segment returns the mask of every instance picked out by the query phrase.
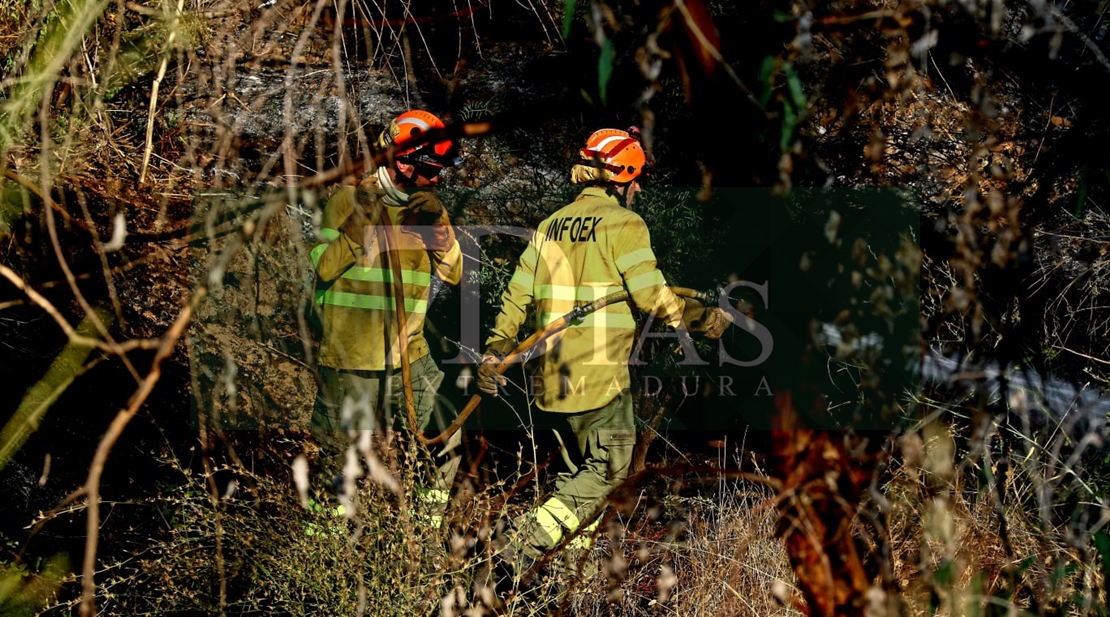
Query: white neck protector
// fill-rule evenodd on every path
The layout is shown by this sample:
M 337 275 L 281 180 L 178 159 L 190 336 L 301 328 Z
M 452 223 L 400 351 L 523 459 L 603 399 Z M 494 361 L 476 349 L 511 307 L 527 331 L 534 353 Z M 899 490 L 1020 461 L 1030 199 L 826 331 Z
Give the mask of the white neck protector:
M 385 192 L 383 200 L 387 204 L 393 206 L 402 206 L 408 203 L 409 197 L 405 192 L 398 188 L 389 175 L 385 166 L 379 166 L 376 173 L 379 185 Z

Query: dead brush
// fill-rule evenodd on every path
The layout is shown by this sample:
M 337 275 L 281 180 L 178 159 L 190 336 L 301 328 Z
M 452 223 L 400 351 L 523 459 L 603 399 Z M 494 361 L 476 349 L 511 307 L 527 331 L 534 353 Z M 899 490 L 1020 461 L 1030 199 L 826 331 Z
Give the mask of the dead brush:
M 974 615 L 1000 611 L 1015 615 L 1038 614 L 1080 615 L 1099 614 L 1106 597 L 1099 564 L 1096 534 L 1107 517 L 1106 508 L 1083 489 L 1078 467 L 1060 466 L 1059 439 L 1067 440 L 1062 434 L 1038 444 L 1032 432 L 1019 433 L 1002 418 L 991 419 L 982 416 L 969 446 L 959 425 L 933 421 L 903 435 L 901 442 L 901 462 L 882 492 L 888 504 L 889 538 L 893 573 L 904 600 L 907 615 Z M 1041 509 L 1046 500 L 1054 505 Z
M 656 504 L 631 508 L 631 512 L 612 516 L 599 537 L 590 559 L 596 560 L 597 576 L 579 581 L 570 594 L 567 614 L 584 617 L 607 616 L 634 617 L 652 615 L 801 615 L 792 604 L 795 596 L 794 579 L 783 542 L 775 536 L 774 528 L 778 515 L 772 490 L 747 480 L 726 480 L 722 477 L 702 480 L 712 497 L 679 494 L 674 485 L 654 493 L 659 497 Z M 644 492 L 636 504 L 656 501 Z
M 794 577 L 784 543 L 774 533 L 778 513 L 774 506 L 775 496 L 765 488 L 739 483 L 715 501 L 691 504 L 687 525 L 689 531 L 686 542 L 676 550 L 675 573 L 680 583 L 673 591 L 675 608 L 679 614 L 707 614 L 801 615 L 791 604 L 796 591 L 793 586 Z
M 1065 367 L 1071 374 L 1086 374 L 1106 387 L 1110 376 L 1110 318 L 1110 244 L 1110 216 L 1099 207 L 1090 207 L 1056 227 L 1039 231 L 1036 238 L 1036 262 L 1030 287 L 1042 315 L 1037 315 L 1047 347 L 1043 353 L 1055 365 Z
M 447 532 L 433 527 L 410 500 L 418 470 L 404 443 L 394 442 L 385 461 L 397 484 L 392 488 L 376 480 L 358 479 L 346 513 L 336 513 L 338 503 L 331 488 L 313 484 L 302 503 L 290 477 L 252 471 L 241 466 L 214 466 L 209 476 L 221 478 L 214 484 L 202 474 L 182 471 L 179 484 L 164 487 L 158 496 L 131 507 L 159 509 L 166 525 L 164 531 L 134 558 L 110 564 L 98 576 L 97 604 L 104 615 L 152 615 L 186 611 L 211 614 L 352 615 L 398 615 L 431 614 L 447 590 L 469 583 L 466 567 L 449 569 Z M 44 614 L 66 614 L 80 602 L 79 589 L 64 587 L 58 599 Z

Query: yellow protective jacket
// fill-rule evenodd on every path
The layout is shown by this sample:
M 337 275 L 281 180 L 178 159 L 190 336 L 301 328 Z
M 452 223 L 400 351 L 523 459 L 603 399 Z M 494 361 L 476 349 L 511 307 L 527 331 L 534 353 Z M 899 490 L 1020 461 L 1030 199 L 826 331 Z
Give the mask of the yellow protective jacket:
M 578 304 L 585 304 L 627 288 L 632 301 L 614 304 L 587 316 L 581 324 L 574 325 L 549 338 L 540 358 L 540 369 L 528 386 L 541 410 L 559 412 L 581 412 L 604 406 L 630 385 L 628 364 L 637 328 L 632 305 L 677 328 L 686 304 L 671 292 L 657 266 L 646 225 L 640 216 L 625 208 L 602 188 L 588 187 L 572 202 L 542 222 L 522 255 L 508 287 L 502 296 L 502 308 L 487 344 L 501 339 L 514 339 L 531 303 L 535 308 L 538 329 L 571 311 Z
M 385 214 L 394 226 L 392 236 L 396 239 L 404 286 L 409 362 L 413 362 L 430 352 L 423 332 L 432 275 L 453 286 L 460 281 L 462 269 L 461 251 L 456 241 L 447 252 L 434 252 L 427 249 L 419 235 L 400 226 L 403 208 L 387 205 L 375 178 L 371 177 L 359 187 L 342 187 L 326 202 L 319 236 L 324 240 L 314 248 L 311 257 L 316 273 L 315 301 L 323 324 L 323 333 L 318 359 L 320 365 L 337 369 L 356 370 L 382 370 L 400 366 L 400 358 L 392 272 L 384 250 L 386 243 L 384 226 L 376 226 L 373 243 L 364 250 L 361 238 L 351 238 L 338 230 L 356 207 L 362 207 L 371 221 L 380 221 Z

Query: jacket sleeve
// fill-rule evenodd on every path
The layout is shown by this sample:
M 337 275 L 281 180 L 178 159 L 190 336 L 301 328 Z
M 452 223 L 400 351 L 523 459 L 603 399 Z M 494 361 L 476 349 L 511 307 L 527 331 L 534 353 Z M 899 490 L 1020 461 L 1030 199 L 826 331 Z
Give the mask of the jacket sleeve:
M 353 211 L 357 197 L 354 187 L 343 187 L 331 196 L 325 206 L 319 234 L 323 241 L 316 245 L 310 255 L 319 281 L 331 282 L 355 263 L 361 251 L 360 239 L 352 239 L 338 229 Z
M 651 247 L 648 229 L 642 218 L 634 214 L 620 229 L 619 235 L 614 244 L 614 257 L 617 268 L 634 303 L 642 311 L 654 315 L 668 325 L 676 328 L 680 325 L 685 305 L 684 301 L 671 291 L 662 273 L 657 267 L 657 261 Z
M 539 236 L 534 235 L 519 259 L 518 264 L 510 281 L 501 298 L 501 310 L 496 319 L 492 334 L 486 341 L 487 345 L 495 341 L 505 339 L 514 339 L 527 316 L 527 308 L 533 301 L 534 278 L 539 255 L 536 245 Z
M 462 267 L 463 257 L 459 243 L 455 239 L 450 249 L 444 252 L 434 251 L 429 251 L 429 256 L 433 265 L 433 269 L 437 277 L 445 283 L 449 285 L 458 285 L 462 277 Z

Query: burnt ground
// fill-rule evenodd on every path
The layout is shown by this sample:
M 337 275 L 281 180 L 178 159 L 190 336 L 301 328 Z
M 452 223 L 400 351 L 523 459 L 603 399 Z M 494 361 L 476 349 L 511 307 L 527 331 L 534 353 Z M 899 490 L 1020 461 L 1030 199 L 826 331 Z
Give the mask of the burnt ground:
M 348 56 L 336 62 L 327 12 L 291 63 L 311 12 L 288 1 L 267 12 L 252 6 L 203 22 L 193 48 L 181 50 L 166 79 L 154 125 L 154 153 L 147 181 L 139 183 L 152 66 L 86 117 L 74 111 L 54 169 L 60 251 L 75 271 L 75 287 L 93 304 L 103 303 L 117 313 L 113 332 L 123 339 L 160 336 L 200 285 L 210 294 L 197 308 L 187 336 L 167 362 L 159 385 L 112 454 L 104 482 L 105 500 L 136 505 L 175 481 L 176 467 L 199 467 L 199 419 L 212 417 L 225 434 L 205 441 L 210 455 L 234 457 L 280 474 L 307 445 L 303 436 L 314 393 L 311 332 L 302 319 L 312 279 L 306 254 L 314 242 L 313 217 L 326 190 L 285 195 L 279 175 L 288 170 L 304 178 L 337 163 L 342 152 L 357 153 L 395 113 L 421 104 L 452 120 L 504 119 L 490 135 L 465 142 L 467 163 L 448 177 L 447 205 L 458 225 L 517 224 L 529 228 L 566 199 L 565 163 L 583 137 L 598 124 L 626 125 L 644 119 L 627 103 L 644 93 L 630 58 L 622 58 L 609 107 L 581 95 L 596 86 L 596 55 L 588 32 L 575 30 L 568 45 L 551 44 L 555 25 L 525 10 L 498 12 L 498 23 L 479 23 L 477 33 L 434 19 L 411 75 L 399 69 L 400 46 L 371 49 L 358 34 L 359 23 L 345 24 Z M 986 46 L 977 69 L 941 59 L 936 72 L 914 72 L 887 91 L 886 72 L 908 67 L 844 54 L 849 35 L 837 31 L 801 71 L 806 78 L 854 62 L 838 82 L 810 90 L 809 120 L 798 132 L 796 183 L 817 186 L 903 186 L 923 196 L 919 231 L 926 258 L 921 299 L 929 336 L 942 343 L 992 348 L 1000 340 L 1019 341 L 1009 357 L 1105 389 L 1108 225 L 1097 170 L 1053 154 L 1102 135 L 1099 117 L 1080 124 L 1084 100 L 1078 88 L 1061 90 L 1062 107 L 1048 101 L 1050 69 L 1033 63 L 1025 77 L 1000 49 Z M 30 522 L 83 482 L 98 437 L 135 389 L 135 377 L 115 359 L 98 364 L 69 388 L 0 477 L 12 501 L 1 532 L 21 541 Z M 18 393 L 37 381 L 65 342 L 50 318 L 5 282 L 0 319 L 0 376 Z M 4 241 L 4 263 L 46 296 L 72 324 L 83 315 L 51 243 L 40 201 L 26 190 L 27 212 Z M 676 222 L 690 217 L 663 207 L 646 210 L 666 273 L 709 285 L 726 274 L 709 273 L 727 216 L 711 201 L 685 241 Z M 699 462 L 713 461 L 720 436 L 767 445 L 745 422 L 720 420 L 712 404 L 686 404 L 671 416 L 666 440 L 654 441 L 648 460 L 669 461 L 680 452 Z M 668 73 L 653 102 L 660 116 L 658 157 L 674 186 L 698 187 L 703 178 L 697 160 L 670 144 L 692 144 L 701 124 L 687 108 L 678 75 Z M 452 385 L 463 365 L 448 364 L 463 337 L 457 292 L 445 289 L 431 310 L 433 352 L 448 373 L 443 397 L 458 407 L 466 400 Z M 125 555 L 132 541 L 161 524 L 156 511 L 140 509 L 106 511 L 106 555 Z M 505 457 L 489 465 L 512 469 L 521 432 L 487 429 L 516 419 L 505 407 L 483 410 L 472 426 L 475 456 L 484 437 Z M 80 510 L 56 518 L 21 548 L 43 555 L 62 548 L 79 560 L 84 517 Z M 474 275 L 482 281 L 486 321 L 520 244 L 494 241 Z M 10 151 L 11 168 L 28 179 L 41 172 L 35 138 Z M 118 213 L 127 220 L 128 239 L 120 251 L 101 252 Z M 737 166 L 718 172 L 718 182 L 744 184 L 755 172 Z M 875 32 L 861 48 L 879 53 L 895 39 Z M 128 354 L 137 373 L 144 374 L 151 352 Z M 1010 288 L 1031 289 L 1027 303 L 1010 302 Z M 950 37 L 943 39 L 945 53 L 971 55 Z M 985 265 L 983 277 L 959 268 L 975 258 Z M 775 118 L 755 127 L 777 140 Z M 961 232 L 982 242 L 970 249 L 954 240 Z M 20 402 L 14 395 L 0 409 L 7 418 Z M 52 463 L 44 484 L 39 484 L 47 453 Z M 540 435 L 540 449 L 551 453 L 551 438 Z M 765 154 L 739 143 L 748 157 Z M 971 297 L 948 292 L 963 285 Z

